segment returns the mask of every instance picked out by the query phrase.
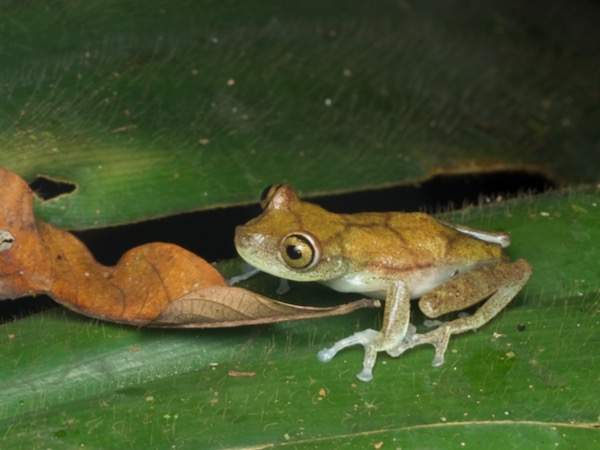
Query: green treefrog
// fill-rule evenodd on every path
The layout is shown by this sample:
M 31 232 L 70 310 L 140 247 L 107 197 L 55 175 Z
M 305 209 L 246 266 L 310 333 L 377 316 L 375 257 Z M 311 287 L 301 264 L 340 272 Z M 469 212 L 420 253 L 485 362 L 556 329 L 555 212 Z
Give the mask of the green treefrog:
M 338 291 L 359 293 L 386 301 L 382 328 L 378 331 L 371 329 L 358 332 L 319 352 L 318 359 L 328 363 L 341 349 L 358 344 L 365 348 L 362 371 L 356 376 L 361 380 L 370 381 L 378 352 L 384 351 L 394 357 L 419 344 L 430 344 L 436 348 L 432 366 L 441 366 L 451 335 L 479 328 L 500 312 L 524 286 L 531 274 L 531 267 L 525 260 L 509 261 L 502 248 L 509 245 L 510 239 L 506 233 L 480 231 L 462 226 L 442 222 L 425 213 L 374 213 L 336 214 L 300 199 L 289 185 L 275 185 L 266 189 L 261 200 L 262 214 L 235 229 L 235 246 L 241 257 L 252 266 L 276 276 L 291 280 L 320 282 Z M 410 300 L 419 298 L 419 307 L 426 316 L 435 318 L 450 312 L 459 311 L 486 300 L 473 315 L 444 322 L 436 329 L 420 334 L 410 322 Z

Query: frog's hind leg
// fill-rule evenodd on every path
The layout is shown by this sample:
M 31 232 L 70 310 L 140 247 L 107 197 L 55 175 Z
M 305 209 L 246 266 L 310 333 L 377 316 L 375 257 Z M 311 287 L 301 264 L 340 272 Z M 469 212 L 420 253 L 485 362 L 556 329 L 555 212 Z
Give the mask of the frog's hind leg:
M 436 317 L 452 310 L 461 309 L 477 303 L 483 299 L 490 296 L 473 315 L 456 319 L 450 322 L 442 324 L 439 328 L 424 334 L 409 334 L 396 348 L 387 352 L 392 356 L 397 356 L 405 351 L 418 345 L 429 344 L 435 346 L 435 356 L 432 364 L 435 368 L 443 363 L 450 336 L 479 328 L 498 314 L 516 295 L 520 291 L 531 275 L 531 267 L 526 261 L 521 259 L 513 263 L 504 262 L 488 265 L 460 274 L 438 289 L 432 291 L 421 298 L 419 305 L 425 314 L 432 318 Z M 464 299 L 459 308 L 455 308 L 459 297 Z
M 362 345 L 365 350 L 363 362 L 363 369 L 356 377 L 362 381 L 368 381 L 373 378 L 372 371 L 379 351 L 388 351 L 398 346 L 408 333 L 414 333 L 414 327 L 409 325 L 410 313 L 410 298 L 409 293 L 403 282 L 393 284 L 387 291 L 386 301 L 383 324 L 381 331 L 370 329 L 363 330 L 336 342 L 333 346 L 322 350 L 318 353 L 317 358 L 322 362 L 329 362 L 342 349 L 355 345 Z

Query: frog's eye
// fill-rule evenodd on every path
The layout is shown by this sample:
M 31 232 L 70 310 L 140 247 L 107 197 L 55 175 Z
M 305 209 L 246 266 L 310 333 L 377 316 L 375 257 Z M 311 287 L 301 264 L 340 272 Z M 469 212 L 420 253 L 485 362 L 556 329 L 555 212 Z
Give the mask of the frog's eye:
M 307 233 L 295 233 L 287 236 L 282 240 L 280 252 L 284 261 L 290 268 L 297 269 L 307 269 L 312 267 L 320 260 L 320 248 L 315 238 L 311 235 Z

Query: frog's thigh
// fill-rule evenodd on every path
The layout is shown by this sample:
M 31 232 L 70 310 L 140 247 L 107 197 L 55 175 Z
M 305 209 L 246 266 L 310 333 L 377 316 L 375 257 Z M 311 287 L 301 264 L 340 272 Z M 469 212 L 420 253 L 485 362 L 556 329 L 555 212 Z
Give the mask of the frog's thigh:
M 516 295 L 523 287 L 529 278 L 532 272 L 531 266 L 525 260 L 521 259 L 513 263 L 502 263 L 495 265 L 495 269 L 498 273 L 497 284 L 496 289 L 492 296 L 482 304 L 472 316 L 457 319 L 447 324 L 450 329 L 450 334 L 456 334 L 481 327 L 499 313 Z
M 457 319 L 442 325 L 438 328 L 427 333 L 410 335 L 388 354 L 396 356 L 411 348 L 424 344 L 429 344 L 435 346 L 435 355 L 432 366 L 440 366 L 444 361 L 444 356 L 450 336 L 481 327 L 501 311 L 515 296 L 527 281 L 531 274 L 531 268 L 525 260 L 519 260 L 513 263 L 503 262 L 491 266 L 493 270 L 498 272 L 498 276 L 480 284 L 474 292 L 479 293 L 474 297 L 484 298 L 492 286 L 493 295 L 478 309 L 474 315 Z M 470 277 L 462 277 L 468 280 Z
M 523 286 L 531 273 L 531 269 L 528 263 L 522 259 L 512 263 L 503 261 L 487 265 L 462 273 L 430 292 L 421 297 L 419 301 L 419 307 L 429 318 L 435 318 L 447 313 L 462 310 L 476 304 L 498 291 L 502 290 L 501 294 L 495 297 L 487 309 L 493 309 L 495 304 L 498 308 L 494 315 L 501 310 Z

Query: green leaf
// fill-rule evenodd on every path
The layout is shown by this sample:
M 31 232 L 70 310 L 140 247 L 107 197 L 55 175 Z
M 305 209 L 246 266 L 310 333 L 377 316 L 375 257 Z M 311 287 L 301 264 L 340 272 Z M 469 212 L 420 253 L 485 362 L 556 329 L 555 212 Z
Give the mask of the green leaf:
M 513 258 L 525 257 L 535 269 L 530 282 L 507 309 L 480 330 L 452 338 L 444 366 L 432 368 L 433 351 L 427 347 L 416 348 L 396 359 L 380 355 L 372 382 L 362 383 L 353 378 L 362 364 L 362 348 L 347 349 L 328 364 L 320 364 L 314 356 L 319 349 L 356 330 L 380 326 L 379 312 L 361 311 L 345 317 L 225 330 L 164 330 L 138 329 L 89 320 L 59 308 L 0 326 L 0 427 L 3 448 L 83 447 L 88 448 L 215 448 L 266 448 L 290 445 L 296 448 L 338 447 L 385 448 L 472 447 L 484 445 L 495 448 L 552 447 L 593 447 L 599 438 L 600 390 L 600 296 L 598 256 L 600 245 L 600 193 L 597 188 L 559 191 L 500 204 L 475 207 L 443 216 L 475 227 L 510 230 L 514 242 L 508 250 Z M 346 301 L 353 296 L 338 294 L 319 285 L 295 283 L 285 300 L 322 305 Z M 274 295 L 278 280 L 261 274 L 249 286 L 260 293 Z M 220 267 L 225 272 L 238 272 L 240 262 L 232 261 Z
M 0 1 L 0 164 L 31 181 L 40 175 L 73 184 L 75 191 L 37 204 L 39 216 L 65 228 L 100 227 L 193 210 L 251 202 L 267 183 L 290 182 L 304 195 L 422 182 L 435 174 L 515 170 L 534 171 L 560 183 L 598 182 L 598 51 L 600 10 L 594 2 L 570 2 L 362 1 L 248 2 L 98 0 L 14 1 Z M 510 256 L 527 258 L 535 270 L 530 282 L 505 311 L 477 332 L 452 338 L 444 367 L 433 369 L 431 348 L 419 347 L 396 359 L 380 355 L 372 383 L 361 383 L 354 378 L 362 363 L 362 348 L 347 349 L 327 365 L 316 361 L 316 351 L 355 331 L 380 325 L 380 311 L 361 311 L 345 317 L 225 330 L 144 330 L 90 320 L 59 308 L 0 325 L 0 448 L 185 448 L 290 446 L 300 448 L 562 447 L 591 448 L 600 440 L 599 283 L 599 193 L 597 188 L 559 191 L 514 202 L 459 211 L 444 217 L 480 228 L 511 230 Z M 284 300 L 317 306 L 355 299 L 312 284 L 296 284 Z M 259 293 L 274 297 L 277 280 L 262 274 L 247 285 Z M 239 261 L 219 265 L 227 273 L 239 272 Z
M 389 0 L 374 2 L 352 0 L 287 2 L 261 0 L 257 2 L 163 1 L 106 0 L 90 2 L 70 1 L 1 1 L 0 5 L 0 99 L 0 164 L 31 181 L 40 175 L 72 184 L 76 191 L 37 204 L 40 217 L 64 228 L 100 227 L 199 209 L 251 202 L 267 183 L 288 182 L 305 195 L 422 182 L 435 174 L 509 170 L 535 171 L 559 182 L 596 181 L 599 133 L 598 82 L 599 9 L 595 3 L 584 1 L 537 3 L 514 1 L 471 2 L 426 0 L 411 4 Z

